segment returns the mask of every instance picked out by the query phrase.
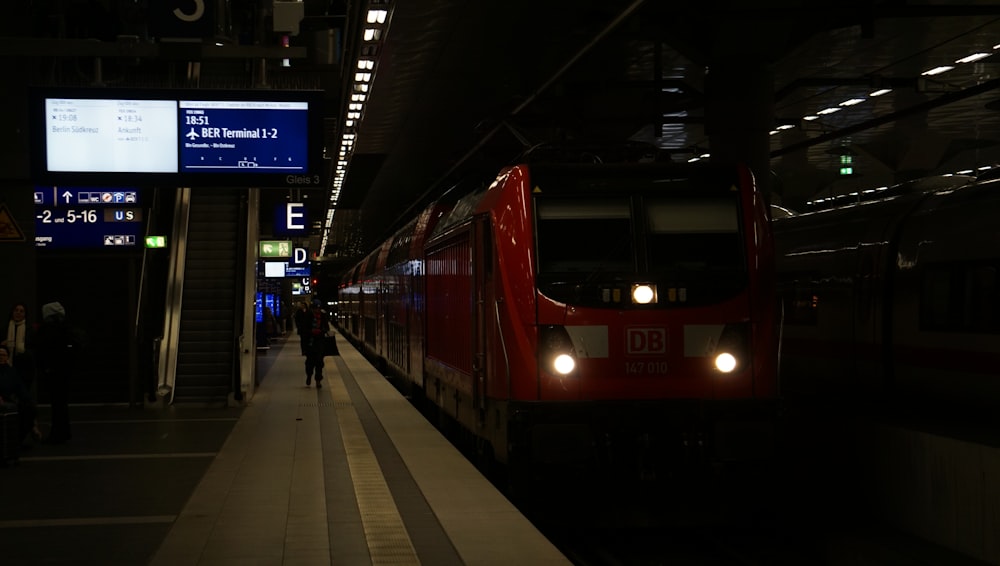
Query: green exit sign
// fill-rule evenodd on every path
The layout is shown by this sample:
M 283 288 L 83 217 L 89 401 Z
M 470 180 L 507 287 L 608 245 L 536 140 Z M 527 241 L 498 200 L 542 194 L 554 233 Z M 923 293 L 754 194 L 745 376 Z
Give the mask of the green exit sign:
M 166 236 L 146 236 L 145 239 L 145 248 L 164 248 L 166 245 Z
M 259 241 L 260 257 L 281 258 L 289 258 L 292 254 L 292 241 Z

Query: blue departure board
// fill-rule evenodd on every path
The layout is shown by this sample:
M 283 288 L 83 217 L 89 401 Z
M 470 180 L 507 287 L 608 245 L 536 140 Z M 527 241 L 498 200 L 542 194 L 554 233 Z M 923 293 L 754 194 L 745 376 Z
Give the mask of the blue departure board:
M 181 136 L 184 140 L 180 152 L 180 171 L 186 173 L 220 172 L 225 173 L 266 172 L 302 174 L 308 173 L 308 104 L 303 102 L 243 101 L 180 101 Z
M 94 188 L 49 186 L 34 188 L 35 244 L 36 248 L 57 249 L 74 249 L 137 250 L 142 249 L 146 214 L 141 198 L 141 191 L 134 188 Z

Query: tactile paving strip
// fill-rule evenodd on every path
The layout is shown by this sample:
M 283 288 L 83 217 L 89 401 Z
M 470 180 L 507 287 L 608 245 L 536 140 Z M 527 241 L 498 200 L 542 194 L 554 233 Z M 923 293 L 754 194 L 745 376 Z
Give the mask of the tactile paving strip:
M 328 380 L 344 444 L 348 464 L 352 477 L 361 518 L 373 565 L 418 565 L 420 562 L 367 437 L 342 380 L 337 378 Z

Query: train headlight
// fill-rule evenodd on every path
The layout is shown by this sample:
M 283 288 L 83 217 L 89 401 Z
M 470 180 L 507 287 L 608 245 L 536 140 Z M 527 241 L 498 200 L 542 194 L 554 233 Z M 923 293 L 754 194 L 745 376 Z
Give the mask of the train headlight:
M 730 353 L 724 352 L 716 355 L 714 363 L 716 369 L 724 373 L 730 373 L 736 368 L 737 364 L 736 358 Z
M 635 304 L 655 304 L 657 301 L 657 294 L 655 284 L 641 283 L 632 284 L 631 291 L 632 302 Z
M 539 358 L 543 371 L 549 372 L 561 376 L 572 374 L 576 367 L 576 353 L 568 333 L 563 325 L 545 326 L 540 329 Z
M 724 326 L 712 357 L 712 363 L 715 369 L 721 373 L 727 374 L 744 369 L 750 361 L 750 352 L 748 345 L 750 327 L 744 323 L 731 323 Z
M 553 370 L 560 375 L 566 375 L 572 372 L 575 368 L 575 360 L 572 355 L 565 354 L 561 354 L 556 356 L 553 362 Z

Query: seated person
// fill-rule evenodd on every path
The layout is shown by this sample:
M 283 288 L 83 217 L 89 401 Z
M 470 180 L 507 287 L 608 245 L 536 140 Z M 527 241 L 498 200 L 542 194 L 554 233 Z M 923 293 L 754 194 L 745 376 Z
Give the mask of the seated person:
M 36 439 L 40 437 L 40 433 L 37 428 L 36 422 L 36 407 L 16 368 L 11 365 L 10 352 L 6 346 L 0 346 L 0 413 L 4 413 L 16 411 L 19 413 L 19 431 L 18 438 L 22 443 L 27 439 L 29 434 L 34 434 Z

